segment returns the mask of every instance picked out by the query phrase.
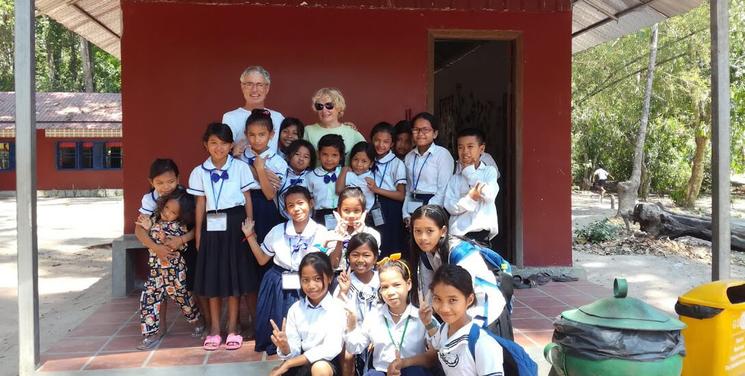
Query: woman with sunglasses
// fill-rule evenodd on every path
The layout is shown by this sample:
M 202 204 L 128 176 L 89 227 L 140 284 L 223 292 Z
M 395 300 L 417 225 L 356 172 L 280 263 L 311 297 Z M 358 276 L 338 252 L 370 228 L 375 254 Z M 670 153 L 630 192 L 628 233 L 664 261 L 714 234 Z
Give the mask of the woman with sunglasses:
M 308 141 L 316 148 L 319 140 L 324 136 L 328 134 L 334 134 L 339 135 L 343 138 L 345 146 L 345 150 L 351 150 L 352 146 L 362 141 L 366 141 L 363 135 L 350 125 L 342 123 L 340 120 L 344 113 L 346 106 L 344 98 L 341 92 L 335 88 L 321 88 L 312 96 L 312 103 L 313 109 L 318 114 L 319 122 L 305 127 L 303 138 Z M 348 166 L 348 154 L 345 154 L 344 161 Z

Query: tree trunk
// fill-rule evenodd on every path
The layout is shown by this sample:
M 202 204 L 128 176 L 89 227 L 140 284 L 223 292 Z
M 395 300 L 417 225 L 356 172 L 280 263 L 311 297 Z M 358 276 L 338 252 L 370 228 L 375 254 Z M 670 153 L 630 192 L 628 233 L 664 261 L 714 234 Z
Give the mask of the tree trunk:
M 84 79 L 84 84 L 85 92 L 93 92 L 95 91 L 93 75 L 93 60 L 92 55 L 90 49 L 90 43 L 86 39 L 81 36 L 78 36 L 80 44 L 80 51 L 82 63 Z
M 704 176 L 704 160 L 709 139 L 705 134 L 699 132 L 696 134 L 695 139 L 696 146 L 691 169 L 691 175 L 688 181 L 687 186 L 685 204 L 686 207 L 692 207 L 694 206 L 699 194 Z
M 640 185 L 641 171 L 647 128 L 649 119 L 650 105 L 656 60 L 658 37 L 658 24 L 652 25 L 652 34 L 650 44 L 650 54 L 647 73 L 647 77 L 642 111 L 642 115 L 636 141 L 631 178 L 629 180 L 618 183 L 618 209 L 617 214 L 623 218 L 628 231 L 630 229 L 629 220 L 637 200 L 638 190 Z
M 711 218 L 694 216 L 669 212 L 657 204 L 641 203 L 635 206 L 633 214 L 633 220 L 640 224 L 641 230 L 646 232 L 651 235 L 657 237 L 666 236 L 672 239 L 684 236 L 690 236 L 709 241 L 711 241 Z M 731 224 L 731 248 L 738 251 L 745 251 L 745 225 L 734 221 Z
M 639 193 L 641 201 L 647 201 L 651 185 L 651 177 L 649 172 L 647 168 L 647 163 L 645 158 L 642 164 L 641 182 Z

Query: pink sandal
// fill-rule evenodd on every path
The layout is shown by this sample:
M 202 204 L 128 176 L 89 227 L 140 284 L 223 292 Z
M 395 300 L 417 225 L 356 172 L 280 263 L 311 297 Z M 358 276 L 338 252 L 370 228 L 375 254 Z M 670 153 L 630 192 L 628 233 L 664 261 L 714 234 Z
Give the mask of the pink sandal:
M 226 349 L 229 350 L 236 350 L 240 348 L 241 348 L 243 342 L 243 338 L 241 335 L 235 334 L 228 334 L 228 335 L 225 342 L 226 344 Z
M 221 336 L 219 335 L 214 335 L 212 336 L 207 336 L 203 344 L 203 349 L 207 351 L 213 351 L 218 350 L 221 342 Z

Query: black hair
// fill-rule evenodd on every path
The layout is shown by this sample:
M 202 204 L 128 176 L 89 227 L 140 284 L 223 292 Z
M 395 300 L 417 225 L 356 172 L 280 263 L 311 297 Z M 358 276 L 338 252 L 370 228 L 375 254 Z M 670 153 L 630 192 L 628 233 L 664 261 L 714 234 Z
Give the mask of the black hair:
M 467 298 L 472 295 L 475 297 L 471 305 L 476 305 L 476 299 L 472 279 L 470 273 L 463 267 L 453 264 L 444 264 L 434 273 L 432 281 L 428 289 L 433 290 L 436 285 L 441 284 L 452 286 L 462 293 Z
M 168 201 L 175 200 L 179 203 L 179 214 L 176 221 L 184 225 L 189 229 L 193 229 L 195 222 L 195 200 L 193 196 L 180 188 L 176 188 L 172 193 L 159 197 L 157 201 L 157 206 L 154 212 L 154 216 L 159 219 L 161 213 Z
M 365 141 L 362 141 L 355 144 L 352 148 L 350 152 L 350 160 L 353 159 L 356 154 L 361 152 L 365 153 L 370 161 L 374 163 L 375 159 L 375 151 L 373 145 Z
M 409 261 L 413 268 L 412 274 L 418 274 L 419 258 L 426 257 L 414 238 L 414 224 L 415 220 L 425 217 L 433 220 L 438 227 L 448 226 L 449 222 L 449 217 L 447 212 L 441 206 L 433 205 L 423 205 L 418 208 L 411 214 L 410 221 L 410 244 Z M 440 256 L 443 264 L 449 263 L 449 238 L 447 232 L 445 236 L 438 240 L 435 250 Z M 418 285 L 418 279 L 413 282 L 417 288 L 421 288 Z M 421 286 L 422 290 L 427 286 Z
M 395 135 L 396 136 L 400 135 L 398 134 L 406 133 L 410 135 L 412 134 L 411 127 L 412 129 L 412 122 L 411 122 L 407 120 L 402 120 L 398 122 L 397 122 L 395 126 L 394 125 Z
M 341 135 L 331 134 L 325 134 L 318 142 L 318 149 L 319 155 L 322 147 L 333 147 L 337 149 L 340 155 L 340 162 L 343 164 L 345 157 L 345 147 L 344 140 Z
M 234 141 L 234 136 L 231 129 L 228 125 L 221 123 L 217 123 L 215 122 L 208 125 L 203 136 L 202 141 L 207 142 L 211 136 L 215 136 L 219 138 L 222 142 L 233 143 Z
M 349 198 L 358 199 L 363 209 L 366 208 L 366 199 L 364 194 L 359 187 L 350 186 L 346 188 L 339 194 L 337 206 L 338 210 L 341 210 L 342 202 Z
M 456 141 L 463 137 L 475 136 L 479 145 L 484 145 L 486 137 L 484 132 L 482 130 L 475 128 L 465 128 L 458 131 L 456 135 Z
M 298 268 L 299 274 L 301 274 L 304 267 L 308 266 L 312 267 L 315 272 L 323 276 L 328 277 L 330 281 L 334 275 L 330 259 L 328 255 L 322 252 L 312 252 L 303 257 Z M 328 289 L 328 286 L 324 280 L 324 288 Z M 301 288 L 301 292 L 304 297 L 305 294 Z
M 310 192 L 306 187 L 299 185 L 290 186 L 286 191 L 282 193 L 283 197 L 283 204 L 286 209 L 286 199 L 289 195 L 294 194 L 302 194 L 310 204 L 313 200 L 312 194 Z M 312 205 L 311 208 L 312 210 Z
M 377 259 L 379 255 L 378 243 L 374 236 L 368 233 L 362 232 L 357 234 L 356 234 L 351 237 L 347 246 L 347 259 L 350 252 L 366 244 L 373 253 Z
M 384 132 L 390 134 L 391 137 L 394 142 L 395 140 L 396 131 L 394 128 L 390 123 L 386 122 L 380 122 L 376 124 L 375 124 L 370 133 L 370 137 L 371 141 L 372 139 L 377 133 Z
M 308 141 L 303 139 L 299 139 L 294 141 L 288 146 L 287 150 L 286 157 L 288 164 L 292 156 L 297 153 L 300 148 L 304 147 L 308 149 L 310 156 L 310 161 L 308 169 L 311 169 L 315 168 L 317 158 L 315 149 L 312 144 Z
M 414 116 L 415 117 L 411 120 L 412 128 L 416 121 L 421 119 L 425 120 L 429 122 L 434 131 L 438 131 L 439 129 L 439 122 L 436 117 L 432 114 L 427 112 L 421 112 Z
M 305 125 L 302 121 L 297 118 L 291 117 L 287 117 L 280 123 L 280 133 L 285 129 L 292 126 L 296 126 L 299 139 L 302 139 L 304 135 L 304 129 Z
M 401 259 L 395 260 L 389 259 L 381 265 L 378 265 L 378 273 L 379 277 L 384 271 L 390 270 L 394 270 L 400 274 L 405 281 L 412 281 L 411 269 L 408 264 L 405 260 Z M 412 288 L 407 295 L 407 303 L 413 303 L 412 291 L 416 290 L 412 287 Z M 379 290 L 378 295 L 380 302 L 385 302 Z
M 170 171 L 174 173 L 178 178 L 179 172 L 178 168 L 176 164 L 172 159 L 164 158 L 158 158 L 153 161 L 150 167 L 149 175 L 148 175 L 151 180 L 165 173 Z
M 256 123 L 265 126 L 268 132 L 272 132 L 274 128 L 273 122 L 269 110 L 263 109 L 254 109 L 246 120 L 244 132 L 248 132 L 249 126 Z

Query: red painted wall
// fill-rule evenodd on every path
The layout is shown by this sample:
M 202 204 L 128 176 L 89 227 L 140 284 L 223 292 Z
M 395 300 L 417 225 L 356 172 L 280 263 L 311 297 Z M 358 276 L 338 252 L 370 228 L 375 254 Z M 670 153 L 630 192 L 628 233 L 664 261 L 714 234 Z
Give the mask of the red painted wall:
M 125 0 L 122 4 L 124 28 L 122 43 L 122 86 L 124 138 L 128 152 L 124 171 L 125 217 L 135 218 L 149 164 L 156 157 L 173 157 L 182 169 L 181 183 L 186 184 L 190 170 L 207 157 L 199 140 L 207 122 L 221 119 L 221 114 L 243 104 L 238 77 L 246 66 L 256 64 L 265 66 L 272 75 L 272 84 L 267 103 L 269 107 L 310 122 L 316 120 L 310 106 L 312 92 L 323 86 L 337 86 L 344 92 L 348 106 L 344 119 L 356 123 L 365 134 L 376 121 L 394 122 L 403 118 L 407 108 L 416 113 L 426 109 L 428 29 L 466 29 L 522 31 L 523 98 L 523 175 L 522 196 L 524 261 L 526 265 L 571 265 L 570 152 L 571 15 L 568 11 L 552 13 L 406 10 L 332 9 L 237 5 L 199 5 L 164 3 L 156 4 Z M 133 232 L 133 221 L 125 220 L 125 233 Z
M 123 185 L 123 169 L 109 170 L 58 170 L 56 166 L 57 150 L 57 142 L 62 141 L 118 141 L 122 139 L 108 138 L 103 139 L 95 138 L 76 139 L 46 138 L 43 130 L 37 130 L 37 190 L 103 189 L 121 189 Z M 0 191 L 15 191 L 15 171 L 0 171 Z M 14 139 L 0 139 L 0 141 L 14 142 Z

